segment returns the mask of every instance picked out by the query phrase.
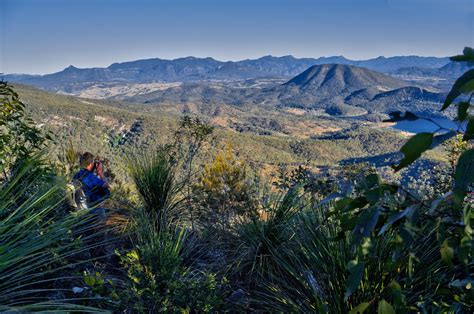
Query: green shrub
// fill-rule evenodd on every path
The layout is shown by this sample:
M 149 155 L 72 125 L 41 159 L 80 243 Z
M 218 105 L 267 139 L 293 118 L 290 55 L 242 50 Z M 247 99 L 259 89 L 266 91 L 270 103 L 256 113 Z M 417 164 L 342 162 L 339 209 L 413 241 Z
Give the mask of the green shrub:
M 186 265 L 186 261 L 191 249 L 187 231 L 183 228 L 170 226 L 158 229 L 152 223 L 148 213 L 143 212 L 135 223 L 136 228 L 134 234 L 133 249 L 120 255 L 121 262 L 127 273 L 127 287 L 121 294 L 122 303 L 127 309 L 142 312 L 209 312 L 218 310 L 221 306 L 223 301 L 218 282 L 214 274 L 196 269 Z
M 14 171 L 17 164 L 45 147 L 46 140 L 51 139 L 48 134 L 45 134 L 38 129 L 30 118 L 25 114 L 25 104 L 21 102 L 18 95 L 9 84 L 0 80 L 0 181 L 7 180 L 14 174 L 10 173 Z
M 212 234 L 212 238 L 216 241 L 219 236 L 223 236 L 228 232 L 232 232 L 234 226 L 240 222 L 254 218 L 257 214 L 256 209 L 255 194 L 252 188 L 252 184 L 247 175 L 246 165 L 232 154 L 231 148 L 229 145 L 223 150 L 216 154 L 215 159 L 204 167 L 203 172 L 198 176 L 198 181 L 193 187 L 194 191 L 195 211 L 202 228 L 208 233 Z

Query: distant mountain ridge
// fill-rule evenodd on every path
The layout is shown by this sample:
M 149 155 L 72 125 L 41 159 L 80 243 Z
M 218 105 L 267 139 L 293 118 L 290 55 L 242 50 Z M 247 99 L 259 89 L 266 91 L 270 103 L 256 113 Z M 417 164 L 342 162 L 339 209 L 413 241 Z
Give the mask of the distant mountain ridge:
M 357 61 L 347 59 L 342 56 L 338 56 L 314 58 L 296 58 L 292 56 L 275 57 L 271 56 L 265 56 L 260 58 L 237 61 L 219 61 L 212 58 L 204 58 L 188 57 L 169 60 L 155 58 L 118 63 L 114 63 L 105 68 L 89 68 L 81 69 L 71 66 L 59 72 L 40 76 L 20 75 L 4 75 L 4 79 L 31 85 L 52 91 L 69 93 L 89 87 L 96 83 L 139 83 L 162 82 L 186 82 L 210 80 L 240 80 L 270 77 L 292 77 L 315 65 L 339 63 L 340 64 L 353 65 L 381 72 L 392 72 L 402 68 L 421 66 L 425 68 L 438 68 L 448 64 L 449 58 L 409 56 L 391 57 L 380 57 L 373 59 Z
M 415 74 L 428 76 L 429 75 L 433 76 L 448 77 L 454 76 L 458 77 L 471 68 L 467 63 L 463 62 L 450 62 L 439 68 L 433 68 L 418 66 L 406 67 L 402 67 L 395 71 L 394 74 Z
M 225 104 L 239 106 L 255 106 L 271 108 L 299 108 L 307 110 L 320 110 L 330 115 L 351 116 L 358 116 L 370 113 L 387 113 L 395 111 L 433 112 L 439 110 L 439 102 L 445 98 L 443 94 L 430 92 L 417 86 L 412 86 L 407 82 L 376 71 L 351 65 L 331 64 L 315 65 L 284 83 L 269 87 L 261 88 L 235 88 L 222 86 L 207 82 L 190 82 L 174 87 L 128 98 L 127 101 L 154 104 L 190 104 L 214 105 Z

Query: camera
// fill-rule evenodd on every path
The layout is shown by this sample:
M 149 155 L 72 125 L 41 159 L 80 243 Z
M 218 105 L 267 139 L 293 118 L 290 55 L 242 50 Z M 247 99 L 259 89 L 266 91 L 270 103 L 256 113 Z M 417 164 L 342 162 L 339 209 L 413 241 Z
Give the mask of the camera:
M 94 159 L 93 162 L 94 165 L 93 170 L 97 170 L 96 169 L 99 164 L 103 164 L 103 160 L 98 159 Z

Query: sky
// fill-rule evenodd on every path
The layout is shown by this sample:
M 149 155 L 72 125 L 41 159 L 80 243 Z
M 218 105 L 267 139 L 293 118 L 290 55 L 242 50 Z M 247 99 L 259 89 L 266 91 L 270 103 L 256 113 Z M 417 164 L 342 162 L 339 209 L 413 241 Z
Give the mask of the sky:
M 351 59 L 366 59 L 380 56 L 409 55 L 448 56 L 460 53 L 464 46 L 474 46 L 474 0 L 120 0 L 0 0 L 0 73 L 18 73 L 43 74 L 59 71 L 70 65 L 78 67 L 106 67 L 112 63 L 150 58 L 172 59 L 185 56 L 210 57 L 225 61 L 260 57 L 265 55 L 307 57 L 342 55 Z

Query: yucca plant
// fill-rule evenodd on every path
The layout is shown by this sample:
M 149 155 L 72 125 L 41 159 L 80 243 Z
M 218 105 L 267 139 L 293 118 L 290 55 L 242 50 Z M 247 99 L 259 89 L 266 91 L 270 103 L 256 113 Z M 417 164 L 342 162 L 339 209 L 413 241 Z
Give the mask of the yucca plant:
M 298 188 L 294 188 L 282 195 L 272 196 L 266 207 L 267 219 L 256 219 L 252 221 L 241 225 L 237 227 L 238 233 L 235 241 L 238 245 L 233 248 L 235 256 L 231 257 L 233 261 L 230 267 L 232 276 L 236 276 L 244 280 L 248 288 L 253 289 L 262 279 L 271 276 L 279 271 L 278 266 L 275 262 L 273 254 L 273 249 L 285 246 L 289 241 L 293 235 L 293 231 L 291 227 L 295 216 L 305 205 Z
M 182 214 L 179 210 L 184 200 L 180 195 L 182 185 L 176 181 L 176 164 L 166 148 L 161 148 L 153 152 L 135 156 L 127 160 L 129 168 L 130 174 L 135 184 L 136 189 L 142 201 L 143 205 L 158 226 L 165 227 L 170 223 L 179 219 L 183 220 Z
M 323 214 L 324 210 L 318 207 L 310 207 L 299 213 L 295 218 L 295 223 L 291 226 L 293 237 L 286 245 L 270 248 L 274 263 L 278 266 L 280 272 L 268 277 L 261 283 L 260 288 L 256 292 L 256 297 L 258 301 L 264 308 L 281 311 L 316 312 L 330 309 L 334 312 L 340 313 L 346 311 L 343 299 L 346 276 L 345 265 L 350 258 L 351 246 L 348 241 L 333 241 L 338 233 L 337 222 L 327 220 Z
M 104 243 L 93 244 L 101 233 L 96 231 L 98 226 L 93 216 L 86 214 L 73 215 L 64 210 L 64 204 L 62 188 L 59 184 L 44 184 L 42 171 L 38 171 L 36 162 L 25 160 L 17 170 L 14 176 L 0 186 L 0 310 L 10 310 L 14 308 L 25 310 L 44 309 L 62 309 L 79 310 L 81 306 L 73 305 L 72 292 L 73 283 L 81 280 L 81 275 L 73 275 L 78 267 L 94 258 L 86 254 L 93 248 Z M 80 256 L 88 256 L 81 260 Z M 87 307 L 81 310 L 88 311 Z
M 293 237 L 284 245 L 270 248 L 273 261 L 279 271 L 265 278 L 256 290 L 256 303 L 263 308 L 286 312 L 331 312 L 340 313 L 347 312 L 363 301 L 383 291 L 384 280 L 385 274 L 377 262 L 367 266 L 367 271 L 362 279 L 364 288 L 359 294 L 354 295 L 349 299 L 345 298 L 346 282 L 349 276 L 346 266 L 357 249 L 349 232 L 341 237 L 339 222 L 334 218 L 327 215 L 328 208 L 324 208 L 317 206 L 308 206 L 305 210 L 298 213 L 291 227 Z M 379 252 L 381 258 L 389 252 L 387 242 L 382 238 L 380 243 L 374 243 L 375 250 Z

